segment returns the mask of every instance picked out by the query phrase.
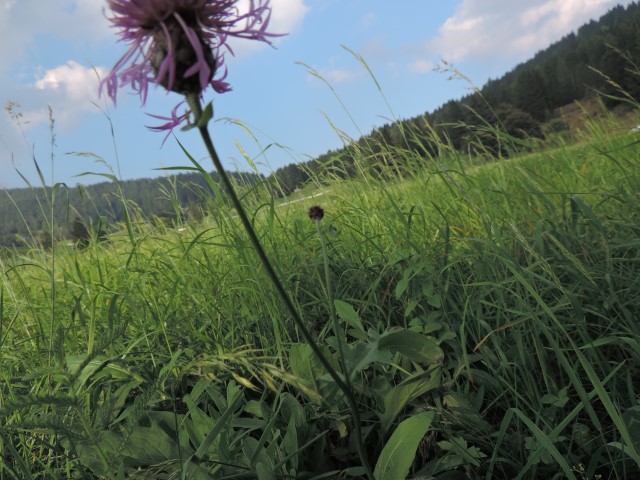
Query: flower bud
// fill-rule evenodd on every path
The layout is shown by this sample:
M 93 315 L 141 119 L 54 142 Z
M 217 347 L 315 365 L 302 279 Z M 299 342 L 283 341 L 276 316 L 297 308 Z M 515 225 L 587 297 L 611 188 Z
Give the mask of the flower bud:
M 317 205 L 316 206 L 312 206 L 309 210 L 308 214 L 310 219 L 314 221 L 321 221 L 324 215 L 324 209 Z

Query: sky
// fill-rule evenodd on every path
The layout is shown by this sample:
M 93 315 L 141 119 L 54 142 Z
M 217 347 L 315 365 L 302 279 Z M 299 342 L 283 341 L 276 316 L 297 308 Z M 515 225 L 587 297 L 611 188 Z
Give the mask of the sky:
M 244 40 L 230 42 L 235 55 L 225 55 L 232 91 L 221 95 L 207 90 L 205 100 L 214 102 L 214 122 L 209 125 L 219 155 L 228 169 L 268 174 L 285 165 L 305 161 L 342 145 L 340 131 L 355 139 L 392 120 L 414 117 L 469 93 L 470 84 L 435 70 L 446 61 L 480 87 L 489 79 L 495 79 L 590 20 L 598 18 L 617 4 L 626 5 L 631 1 L 598 0 L 271 0 L 272 14 L 269 31 L 288 34 L 276 39 L 273 46 Z M 0 111 L 0 189 L 40 185 L 38 167 L 47 185 L 63 183 L 69 186 L 105 181 L 104 173 L 123 179 L 155 177 L 172 173 L 162 169 L 190 165 L 177 141 L 208 170 L 212 168 L 196 131 L 178 131 L 163 144 L 166 135 L 145 128 L 159 123 L 148 114 L 168 115 L 181 97 L 152 87 L 145 105 L 141 107 L 139 95 L 120 89 L 117 106 L 98 92 L 98 82 L 127 49 L 108 22 L 107 0 L 0 0 L 0 102 L 14 106 Z

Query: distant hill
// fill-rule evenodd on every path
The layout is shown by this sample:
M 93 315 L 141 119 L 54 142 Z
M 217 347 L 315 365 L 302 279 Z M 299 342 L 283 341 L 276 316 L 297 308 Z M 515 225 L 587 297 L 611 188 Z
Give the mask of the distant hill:
M 178 174 L 161 178 L 130 180 L 118 182 L 105 182 L 86 186 L 80 185 L 74 187 L 58 186 L 55 191 L 54 212 L 55 223 L 58 227 L 57 237 L 73 238 L 74 231 L 98 231 L 106 229 L 107 225 L 124 220 L 125 206 L 129 211 L 129 215 L 135 218 L 141 215 L 148 219 L 155 218 L 157 222 L 179 223 L 185 220 L 184 216 L 190 216 L 196 219 L 202 215 L 203 198 L 211 198 L 211 190 L 202 176 L 198 172 Z M 51 188 L 24 188 L 0 190 L 0 246 L 18 246 L 36 239 L 43 243 L 47 243 L 45 232 L 49 232 Z M 250 173 L 229 173 L 233 180 L 239 185 L 249 186 L 264 180 L 263 176 Z M 219 178 L 216 173 L 210 173 L 216 184 Z
M 370 134 L 359 139 L 357 143 L 363 147 L 383 145 L 391 149 L 397 148 L 413 150 L 420 156 L 433 157 L 438 155 L 438 150 L 424 151 L 428 144 L 424 139 L 434 138 L 459 150 L 472 151 L 481 146 L 484 151 L 494 149 L 493 153 L 508 154 L 508 152 L 498 152 L 495 136 L 482 134 L 484 126 L 493 125 L 514 138 L 544 137 L 546 131 L 559 131 L 570 128 L 563 117 L 562 108 L 576 101 L 586 101 L 602 92 L 606 107 L 612 108 L 623 103 L 618 87 L 640 101 L 640 5 L 634 1 L 626 7 L 616 6 L 597 21 L 591 21 L 513 69 L 500 78 L 488 82 L 481 88 L 459 100 L 451 100 L 432 112 L 374 129 Z M 279 169 L 274 173 L 284 191 L 290 192 L 304 184 L 314 172 L 329 164 L 340 164 L 348 174 L 352 162 L 349 147 L 328 152 L 304 164 L 292 164 Z M 448 75 L 459 76 L 458 72 L 451 70 Z
M 456 149 L 467 151 L 481 151 L 503 156 L 510 154 L 487 129 L 487 125 L 497 127 L 513 139 L 542 138 L 549 132 L 572 128 L 574 121 L 567 120 L 567 113 L 572 111 L 571 102 L 591 100 L 599 92 L 604 94 L 605 106 L 612 108 L 624 103 L 619 93 L 619 87 L 635 99 L 640 99 L 640 71 L 636 62 L 640 61 L 640 5 L 634 1 L 626 7 L 616 6 L 597 21 L 589 22 L 499 78 L 488 82 L 481 88 L 458 100 L 451 100 L 432 112 L 374 129 L 370 134 L 357 140 L 355 147 L 361 146 L 368 151 L 381 147 L 409 150 L 428 161 L 438 156 L 437 143 L 445 143 Z M 193 173 L 158 179 L 145 179 L 111 183 L 60 189 L 56 193 L 55 224 L 62 226 L 59 236 L 71 236 L 84 228 L 102 229 L 105 223 L 122 221 L 125 204 L 149 218 L 155 217 L 160 221 L 181 223 L 184 212 L 196 218 L 202 214 L 203 193 L 209 189 L 200 175 Z M 47 198 L 51 198 L 51 189 L 13 189 L 0 192 L 0 246 L 20 246 L 25 238 L 40 238 L 47 230 Z M 305 184 L 312 175 L 332 166 L 339 175 L 354 174 L 353 146 L 328 152 L 306 163 L 289 165 L 279 169 L 268 179 L 275 195 L 286 195 Z M 234 174 L 236 181 L 250 185 L 265 179 L 254 174 Z M 373 169 L 378 158 L 375 151 L 370 155 Z M 452 75 L 459 74 L 450 66 Z

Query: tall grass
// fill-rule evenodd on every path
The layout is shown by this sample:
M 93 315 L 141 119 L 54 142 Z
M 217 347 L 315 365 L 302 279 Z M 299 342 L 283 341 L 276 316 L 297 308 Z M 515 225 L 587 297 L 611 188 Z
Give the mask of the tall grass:
M 639 144 L 631 133 L 612 134 L 613 117 L 592 122 L 584 142 L 496 161 L 471 159 L 433 136 L 424 139 L 403 131 L 412 145 L 423 141 L 425 155 L 390 145 L 350 144 L 356 175 L 347 179 L 335 164 L 315 176 L 305 193 L 323 196 L 276 202 L 263 184 L 254 187 L 243 197 L 254 226 L 305 322 L 334 366 L 351 386 L 360 410 L 364 443 L 377 478 L 622 478 L 640 475 L 640 341 L 640 277 Z M 273 292 L 236 215 L 222 203 L 215 203 L 202 220 L 174 230 L 137 217 L 110 234 L 107 243 L 94 240 L 84 250 L 57 246 L 54 265 L 49 252 L 37 246 L 1 260 L 0 301 L 0 478 L 358 478 L 365 474 L 356 452 L 347 402 Z M 307 209 L 319 202 L 326 211 L 322 222 L 309 221 Z M 437 140 L 438 160 L 424 158 Z

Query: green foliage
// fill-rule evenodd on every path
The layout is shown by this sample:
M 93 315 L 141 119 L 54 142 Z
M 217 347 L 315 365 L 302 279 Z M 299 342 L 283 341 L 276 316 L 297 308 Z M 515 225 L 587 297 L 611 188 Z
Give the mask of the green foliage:
M 171 226 L 175 224 L 181 224 L 189 210 L 195 210 L 206 201 L 208 186 L 202 177 L 196 173 L 181 173 L 171 177 L 152 179 L 130 180 L 119 182 L 115 176 L 108 174 L 94 174 L 113 180 L 86 186 L 79 184 L 74 188 L 66 190 L 65 198 L 55 202 L 53 215 L 56 225 L 60 225 L 62 235 L 75 241 L 88 238 L 89 226 L 95 226 L 97 237 L 107 224 L 124 221 L 127 208 L 132 208 L 141 221 L 149 221 L 155 217 Z M 53 189 L 41 187 L 3 190 L 0 194 L 0 216 L 3 220 L 0 226 L 0 246 L 25 246 L 37 231 L 41 231 L 40 240 L 51 246 L 51 239 L 46 239 L 47 218 L 43 216 L 40 206 L 47 203 L 46 199 L 51 197 Z M 262 176 L 251 173 L 231 173 L 234 179 L 240 187 L 247 188 L 261 181 Z M 214 172 L 213 177 L 216 182 L 218 177 Z M 80 156 L 89 155 L 84 153 L 76 153 Z M 81 223 L 87 231 L 81 230 Z
M 400 423 L 383 449 L 377 462 L 374 473 L 376 479 L 383 480 L 391 480 L 395 479 L 406 478 L 413 463 L 416 451 L 420 442 L 428 431 L 434 418 L 434 412 L 423 412 L 407 419 Z
M 76 242 L 82 247 L 86 247 L 91 237 L 91 235 L 88 229 L 79 217 L 76 217 L 72 223 L 70 234 L 72 239 Z
M 356 445 L 360 439 L 377 479 L 634 478 L 640 476 L 640 340 L 640 204 L 640 145 L 632 132 L 613 130 L 613 116 L 586 123 L 590 133 L 578 144 L 539 151 L 536 145 L 476 117 L 475 128 L 494 144 L 474 143 L 481 156 L 464 155 L 431 132 L 428 137 L 400 123 L 386 133 L 406 143 L 401 149 L 381 137 L 352 143 L 348 164 L 311 175 L 319 191 L 302 192 L 298 202 L 276 202 L 267 191 L 255 188 L 244 198 L 256 229 L 329 365 L 323 363 L 306 343 L 272 288 L 214 178 L 201 172 L 216 201 L 199 220 L 176 232 L 135 213 L 112 225 L 108 242 L 91 242 L 83 250 L 52 243 L 50 251 L 37 244 L 5 252 L 0 261 L 0 478 L 277 479 L 363 478 L 366 474 Z M 518 139 L 532 151 L 504 162 L 490 161 L 493 150 Z M 357 403 L 360 423 L 356 422 L 330 368 L 347 384 Z M 319 225 L 308 220 L 307 210 L 319 200 L 312 194 L 320 193 L 325 216 Z M 131 206 L 120 189 L 118 199 L 125 214 Z M 521 115 L 510 106 L 495 113 Z M 482 97 L 476 97 L 474 110 L 482 110 Z M 437 162 L 424 162 L 425 157 L 437 154 Z M 56 222 L 44 223 L 52 233 Z
M 633 477 L 638 471 L 637 372 L 640 368 L 640 346 L 637 327 L 640 253 L 637 237 L 637 147 L 628 136 L 597 136 L 591 144 L 476 166 L 462 159 L 455 170 L 427 172 L 407 180 L 385 183 L 356 180 L 334 183 L 324 197 L 328 284 L 317 231 L 305 214 L 313 199 L 273 208 L 255 207 L 254 221 L 295 292 L 295 298 L 335 369 L 349 381 L 359 403 L 366 450 L 379 478 L 460 478 Z M 354 430 L 346 399 L 308 345 L 301 342 L 246 248 L 237 223 L 230 212 L 185 232 L 134 229 L 134 240 L 112 234 L 110 243 L 90 243 L 84 251 L 57 251 L 55 304 L 47 293 L 51 268 L 44 250 L 14 255 L 2 278 L 2 388 L 2 474 L 11 478 L 176 478 L 331 478 L 364 475 L 353 441 Z M 52 306 L 58 327 L 51 336 L 49 321 Z M 339 333 L 328 319 L 335 308 Z M 338 334 L 345 341 L 341 361 Z
M 542 74 L 538 70 L 532 69 L 521 69 L 517 75 L 513 87 L 513 97 L 515 101 L 515 106 L 529 115 L 539 122 L 545 119 L 548 110 L 547 91 L 545 87 L 545 80 Z

